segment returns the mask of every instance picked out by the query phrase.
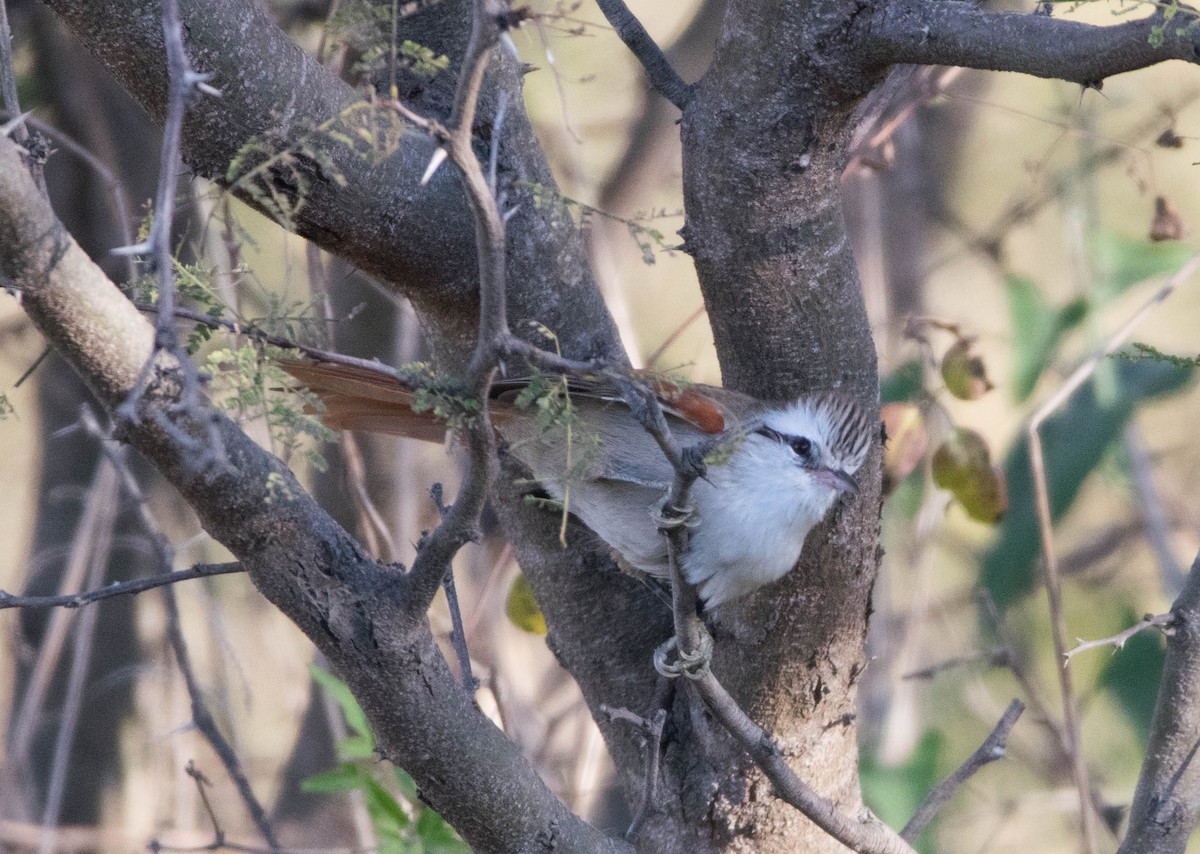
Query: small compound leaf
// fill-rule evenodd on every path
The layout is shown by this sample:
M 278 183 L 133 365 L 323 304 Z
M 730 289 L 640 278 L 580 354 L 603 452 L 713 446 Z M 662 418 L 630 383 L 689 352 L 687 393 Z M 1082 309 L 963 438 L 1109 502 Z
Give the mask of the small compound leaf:
M 888 403 L 881 407 L 881 418 L 886 430 L 887 440 L 884 453 L 883 491 L 888 496 L 919 464 L 928 447 L 928 435 L 920 409 L 912 403 Z
M 990 451 L 986 442 L 977 432 L 963 428 L 956 428 L 934 454 L 932 461 L 933 478 L 936 485 L 951 492 L 971 518 L 989 524 L 998 523 L 1007 508 L 1007 494 L 1003 474 L 991 462 Z
M 321 685 L 340 706 L 349 728 L 358 736 L 370 743 L 369 756 L 374 747 L 374 737 L 365 714 L 345 683 L 327 671 L 315 665 L 310 664 L 310 673 L 314 681 Z
M 301 781 L 301 791 L 308 793 L 342 793 L 362 788 L 365 774 L 356 764 L 345 762 L 336 768 L 310 776 Z
M 966 338 L 960 338 L 950 348 L 943 357 L 941 367 L 942 377 L 948 390 L 956 397 L 963 400 L 975 400 L 983 396 L 994 387 L 988 378 L 982 357 L 972 352 L 973 340 Z
M 545 618 L 539 608 L 530 585 L 524 575 L 518 575 L 515 579 L 509 593 L 506 605 L 506 613 L 510 621 L 519 628 L 533 634 L 544 635 L 548 632 Z

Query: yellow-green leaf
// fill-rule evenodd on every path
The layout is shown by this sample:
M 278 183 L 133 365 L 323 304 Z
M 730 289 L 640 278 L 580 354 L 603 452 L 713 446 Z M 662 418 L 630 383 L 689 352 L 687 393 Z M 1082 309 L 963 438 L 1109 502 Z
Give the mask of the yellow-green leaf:
M 974 431 L 957 427 L 934 454 L 932 461 L 933 478 L 936 485 L 951 492 L 971 518 L 990 524 L 998 523 L 1007 508 L 1007 489 L 1002 472 L 991 463 L 989 447 L 983 437 Z
M 524 575 L 518 575 L 515 579 L 509 593 L 506 605 L 506 613 L 511 622 L 519 628 L 533 634 L 544 635 L 548 632 L 545 618 L 539 608 L 530 585 Z
M 941 367 L 942 376 L 947 388 L 954 396 L 964 400 L 974 400 L 981 397 L 994 387 L 988 379 L 983 361 L 978 355 L 972 352 L 972 339 L 960 338 L 944 355 Z

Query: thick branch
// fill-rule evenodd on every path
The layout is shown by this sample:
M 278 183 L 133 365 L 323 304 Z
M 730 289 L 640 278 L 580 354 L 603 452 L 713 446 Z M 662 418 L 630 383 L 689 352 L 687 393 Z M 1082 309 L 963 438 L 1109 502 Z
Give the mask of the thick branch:
M 181 7 L 187 53 L 196 71 L 209 73 L 223 97 L 202 99 L 190 105 L 182 135 L 183 158 L 195 173 L 228 186 L 230 164 L 249 142 L 300 152 L 299 142 L 316 146 L 333 167 L 327 170 L 300 156 L 305 182 L 304 200 L 291 214 L 296 233 L 402 290 L 449 338 L 472 339 L 477 277 L 475 258 L 463 236 L 471 233 L 471 222 L 461 188 L 448 172 L 424 187 L 418 182 L 434 148 L 420 133 L 406 136 L 391 157 L 367 156 L 314 131 L 360 100 L 359 94 L 307 55 L 275 26 L 258 4 L 234 0 L 183 0 Z M 536 319 L 556 331 L 566 353 L 623 362 L 615 331 L 593 284 L 576 227 L 560 205 L 535 203 L 532 188 L 553 188 L 555 183 L 522 109 L 509 106 L 499 164 L 510 207 L 518 208 L 510 224 L 509 282 L 521 283 L 509 295 L 511 317 Z M 160 121 L 165 117 L 167 88 L 162 28 L 156 15 L 145 15 L 142 0 L 48 0 L 50 5 L 150 114 Z M 518 67 L 508 59 L 493 74 L 510 92 L 509 104 L 520 104 Z M 276 186 L 286 197 L 296 191 L 285 179 Z M 251 205 L 258 204 L 242 184 L 238 194 Z M 437 110 L 437 103 L 409 105 L 419 110 Z M 441 6 L 451 15 L 462 3 L 448 2 Z M 246 57 L 254 57 L 253 72 L 247 70 Z
M 564 850 L 605 852 L 628 850 L 571 814 L 546 787 L 512 743 L 474 706 L 455 680 L 424 622 L 409 618 L 394 569 L 376 563 L 309 497 L 283 464 L 256 445 L 219 411 L 189 406 L 169 433 L 152 417 L 127 425 L 123 438 L 153 462 L 198 513 L 205 528 L 242 562 L 255 585 L 314 641 L 359 698 L 376 732 L 382 753 L 410 772 L 421 787 L 422 796 L 451 822 L 475 849 L 489 851 L 532 851 L 539 840 L 553 840 Z M 0 139 L 0 275 L 23 284 L 24 307 L 41 332 L 48 337 L 110 408 L 124 400 L 152 348 L 153 328 L 67 235 L 32 182 L 15 143 Z M 200 429 L 203 424 L 218 432 L 225 455 L 221 464 L 198 471 L 188 461 L 176 435 Z M 142 407 L 169 407 L 169 382 L 142 395 Z
M 630 10 L 623 0 L 597 0 L 597 4 L 618 35 L 642 65 L 651 83 L 668 101 L 681 110 L 685 109 L 693 94 L 693 87 L 684 81 L 674 69 L 661 49 Z
M 890 0 L 879 2 L 856 22 L 857 40 L 870 59 L 881 66 L 904 63 L 948 65 L 1000 71 L 1011 71 L 1093 85 L 1111 76 L 1145 67 L 1171 59 L 1200 63 L 1200 28 L 1185 9 L 1168 22 L 1157 12 L 1149 17 L 1112 26 L 1099 26 L 1037 14 L 987 11 L 960 0 Z
M 1131 810 L 1127 834 L 1118 854 L 1184 852 L 1200 812 L 1200 764 L 1196 761 L 1200 746 L 1200 558 L 1198 554 L 1189 573 L 1183 591 L 1170 610 L 1174 618 L 1169 627 L 1167 652 L 1147 750 Z

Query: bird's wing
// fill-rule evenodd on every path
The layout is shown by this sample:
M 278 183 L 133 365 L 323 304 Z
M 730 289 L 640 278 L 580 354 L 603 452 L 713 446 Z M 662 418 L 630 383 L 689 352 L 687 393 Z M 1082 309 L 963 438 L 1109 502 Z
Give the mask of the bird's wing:
M 674 473 L 651 436 L 632 421 L 630 412 L 613 380 L 598 374 L 569 377 L 566 388 L 575 417 L 548 424 L 538 421 L 536 404 L 519 410 L 514 405 L 519 394 L 530 385 L 531 377 L 502 379 L 493 384 L 493 420 L 515 454 L 543 481 L 609 480 L 666 489 Z M 413 412 L 418 383 L 414 378 L 396 374 L 389 367 L 305 360 L 277 360 L 277 365 L 318 396 L 323 404 L 322 420 L 333 429 L 358 429 L 436 441 L 444 440 L 445 424 L 428 412 Z M 658 375 L 643 373 L 637 377 L 652 387 L 667 416 L 677 440 L 683 446 L 729 431 L 746 430 L 733 412 L 757 414 L 757 403 L 751 398 L 725 389 L 680 383 Z

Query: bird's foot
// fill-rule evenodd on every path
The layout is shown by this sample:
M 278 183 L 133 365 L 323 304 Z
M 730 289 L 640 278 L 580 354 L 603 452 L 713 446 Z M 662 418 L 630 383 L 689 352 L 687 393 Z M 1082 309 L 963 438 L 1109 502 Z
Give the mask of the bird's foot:
M 668 493 L 650 509 L 650 516 L 660 531 L 665 531 L 683 526 L 691 528 L 696 526 L 698 519 L 693 507 L 689 505 L 677 507 L 670 503 L 670 494 Z
M 667 678 L 676 678 L 683 676 L 692 680 L 701 680 L 709 674 L 714 645 L 712 635 L 701 625 L 698 646 L 690 652 L 679 649 L 677 637 L 673 636 L 658 647 L 653 655 L 653 664 L 658 673 Z M 668 660 L 674 650 L 675 661 Z

